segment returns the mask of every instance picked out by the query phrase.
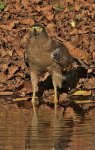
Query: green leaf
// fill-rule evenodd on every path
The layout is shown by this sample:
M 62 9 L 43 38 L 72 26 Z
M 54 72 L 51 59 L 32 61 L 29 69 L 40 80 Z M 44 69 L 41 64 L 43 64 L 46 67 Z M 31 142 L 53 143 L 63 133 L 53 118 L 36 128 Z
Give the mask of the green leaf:
M 68 5 L 68 11 L 72 11 L 73 9 L 73 5 L 69 4 Z
M 0 10 L 3 10 L 5 7 L 6 6 L 4 2 L 0 2 Z

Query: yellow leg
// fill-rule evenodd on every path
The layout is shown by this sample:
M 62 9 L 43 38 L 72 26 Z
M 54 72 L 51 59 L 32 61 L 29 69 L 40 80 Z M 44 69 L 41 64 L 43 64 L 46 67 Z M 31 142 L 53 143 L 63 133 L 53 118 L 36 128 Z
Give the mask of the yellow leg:
M 58 79 L 56 75 L 56 72 L 53 72 L 52 76 L 52 80 L 54 89 L 54 104 L 57 104 L 58 102 L 57 91 Z
M 55 117 L 57 113 L 57 105 L 58 101 L 57 92 L 57 87 L 54 83 L 54 103 L 55 113 Z
M 57 88 L 55 84 L 54 87 L 54 102 L 55 104 L 58 103 L 57 92 Z
M 37 85 L 38 83 L 38 79 L 36 73 L 32 72 L 31 73 L 31 80 L 33 88 L 33 93 L 31 101 L 33 105 L 35 103 L 35 99 L 36 93 L 38 89 Z
M 54 106 L 55 106 L 55 115 L 57 113 L 57 104 L 58 104 L 58 94 L 57 94 L 57 87 L 61 87 L 62 81 L 60 76 L 61 73 L 59 72 L 59 76 L 57 71 L 53 71 L 53 74 L 52 74 L 52 82 L 53 82 L 53 87 L 54 87 Z M 60 70 L 59 70 L 60 71 Z
M 32 103 L 34 115 L 36 115 L 36 110 L 35 103 Z
M 33 92 L 32 99 L 31 101 L 34 105 L 35 101 L 36 91 L 34 87 Z

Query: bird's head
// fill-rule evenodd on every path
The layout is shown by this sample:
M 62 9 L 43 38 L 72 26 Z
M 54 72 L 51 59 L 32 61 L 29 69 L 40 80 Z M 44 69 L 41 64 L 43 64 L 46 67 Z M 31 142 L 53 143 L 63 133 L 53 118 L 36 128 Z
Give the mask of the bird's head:
M 36 39 L 41 38 L 49 37 L 48 36 L 46 32 L 45 29 L 42 25 L 38 24 L 34 24 L 30 29 L 31 33 L 31 37 Z

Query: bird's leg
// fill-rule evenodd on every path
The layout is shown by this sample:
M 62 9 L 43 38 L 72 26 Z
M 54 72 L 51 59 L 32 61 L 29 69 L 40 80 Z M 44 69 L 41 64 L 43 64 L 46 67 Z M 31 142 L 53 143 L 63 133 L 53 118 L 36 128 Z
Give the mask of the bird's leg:
M 58 99 L 57 92 L 57 87 L 55 83 L 53 83 L 54 89 L 54 103 L 58 103 Z
M 38 79 L 36 73 L 31 72 L 31 80 L 33 88 L 33 93 L 31 102 L 32 102 L 33 105 L 35 103 L 35 99 L 36 93 L 38 89 L 37 87 L 38 81 Z
M 51 78 L 53 78 L 53 82 L 54 92 L 54 104 L 55 110 L 55 114 L 57 114 L 57 105 L 58 101 L 57 88 L 56 75 L 52 75 L 54 76 Z
M 57 91 L 57 87 L 55 83 L 53 83 L 54 89 L 54 103 L 55 113 L 55 117 L 57 113 L 57 106 L 58 100 Z
M 55 68 L 58 70 L 53 70 L 52 77 L 53 84 L 54 90 L 54 101 L 55 109 L 55 113 L 57 113 L 57 108 L 58 98 L 57 87 L 61 88 L 62 86 L 62 74 L 60 68 Z
M 53 85 L 54 89 L 54 102 L 55 104 L 58 103 L 58 98 L 57 87 L 60 87 L 61 86 L 61 82 L 60 77 L 59 77 L 57 72 L 55 71 L 53 71 L 52 78 Z

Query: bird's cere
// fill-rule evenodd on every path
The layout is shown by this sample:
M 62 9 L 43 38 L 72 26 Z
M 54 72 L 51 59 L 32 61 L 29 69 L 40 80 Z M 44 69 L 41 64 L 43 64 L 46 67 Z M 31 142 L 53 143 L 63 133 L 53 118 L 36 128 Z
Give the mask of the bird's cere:
M 39 26 L 40 27 L 37 26 L 33 26 L 35 27 L 30 28 L 29 27 L 30 31 L 35 31 L 36 29 L 36 32 L 40 32 L 44 29 L 43 28 Z

